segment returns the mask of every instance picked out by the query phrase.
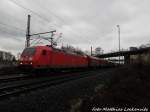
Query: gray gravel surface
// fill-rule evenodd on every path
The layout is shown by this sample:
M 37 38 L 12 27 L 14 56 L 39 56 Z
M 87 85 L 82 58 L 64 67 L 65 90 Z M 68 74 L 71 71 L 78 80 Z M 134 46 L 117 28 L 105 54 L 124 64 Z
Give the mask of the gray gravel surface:
M 45 88 L 40 89 L 24 94 L 17 96 L 19 97 L 14 97 L 0 101 L 0 112 L 65 112 L 69 111 L 72 99 L 84 97 L 90 95 L 94 93 L 94 90 L 96 86 L 100 83 L 104 83 L 108 81 L 110 79 L 111 75 L 111 72 L 115 69 L 107 69 L 103 70 L 97 70 L 97 71 L 92 73 L 92 76 L 84 78 L 63 83 L 58 85 L 52 86 Z

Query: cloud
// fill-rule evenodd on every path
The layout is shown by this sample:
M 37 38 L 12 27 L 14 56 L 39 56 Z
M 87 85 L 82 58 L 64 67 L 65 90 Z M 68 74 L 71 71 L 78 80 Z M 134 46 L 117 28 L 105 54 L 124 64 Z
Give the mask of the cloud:
M 95 47 L 99 46 L 103 48 L 105 52 L 109 52 L 109 51 L 118 49 L 118 40 L 117 29 L 116 25 L 119 24 L 121 29 L 121 48 L 127 48 L 131 46 L 138 46 L 149 41 L 149 37 L 150 35 L 149 30 L 150 26 L 149 21 L 150 17 L 149 13 L 150 9 L 149 5 L 150 1 L 148 0 L 114 0 L 63 0 L 44 0 L 44 2 L 41 0 L 2 0 L 0 6 L 0 23 L 7 24 L 7 26 L 0 24 L 0 48 L 3 48 L 5 50 L 9 50 L 15 53 L 21 52 L 24 47 L 27 18 L 27 14 L 31 14 L 31 33 L 43 32 L 48 31 L 55 29 L 59 32 L 63 33 L 61 40 L 60 45 L 65 44 L 69 44 L 80 47 L 82 49 L 88 49 L 92 46 Z M 13 26 L 18 28 L 9 27 L 8 25 Z M 6 43 L 11 42 L 8 44 Z
M 15 55 L 17 55 L 18 51 L 20 51 L 20 52 L 24 49 L 25 43 L 24 44 L 25 39 L 22 38 L 18 40 L 19 39 L 15 39 L 11 37 L 6 37 L 8 38 L 2 37 L 0 35 L 1 42 L 0 49 L 2 50 L 6 50 L 4 51 L 10 52 Z

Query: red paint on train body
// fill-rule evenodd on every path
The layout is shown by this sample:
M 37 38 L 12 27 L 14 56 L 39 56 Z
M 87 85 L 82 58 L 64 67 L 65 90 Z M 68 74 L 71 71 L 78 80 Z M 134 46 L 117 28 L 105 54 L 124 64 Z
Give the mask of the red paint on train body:
M 53 48 L 49 46 L 33 46 L 35 47 L 31 47 L 24 49 L 23 53 L 21 55 L 20 62 L 19 66 L 24 67 L 28 67 L 36 69 L 50 68 L 53 69 L 73 68 L 79 68 L 96 67 L 102 67 L 107 65 L 108 63 L 108 61 L 94 57 L 85 55 L 81 55 L 73 53 L 69 53 L 69 52 L 54 48 Z
M 88 65 L 88 60 L 86 55 L 77 55 L 79 54 L 68 53 L 59 49 L 51 48 L 53 47 L 43 46 L 36 46 L 34 47 L 26 48 L 21 55 L 20 64 L 20 66 L 28 66 L 34 68 L 78 68 L 87 67 Z

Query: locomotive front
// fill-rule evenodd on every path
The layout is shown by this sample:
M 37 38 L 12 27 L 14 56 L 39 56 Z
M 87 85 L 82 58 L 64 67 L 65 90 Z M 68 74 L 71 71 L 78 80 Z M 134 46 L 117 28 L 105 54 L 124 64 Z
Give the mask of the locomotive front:
M 36 52 L 36 48 L 32 47 L 28 48 L 24 49 L 24 50 L 21 55 L 20 60 L 19 66 L 22 67 L 29 67 L 30 68 L 31 66 L 31 69 L 34 65 L 36 57 L 35 58 L 36 54 L 35 56 Z

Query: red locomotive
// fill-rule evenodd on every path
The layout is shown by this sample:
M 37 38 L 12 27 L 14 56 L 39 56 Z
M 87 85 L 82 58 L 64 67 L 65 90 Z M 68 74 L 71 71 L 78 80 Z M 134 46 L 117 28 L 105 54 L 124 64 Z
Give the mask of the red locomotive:
M 78 54 L 72 53 L 66 52 L 68 51 L 62 51 L 64 50 L 54 48 L 49 46 L 34 46 L 32 47 L 26 48 L 21 55 L 20 62 L 19 66 L 22 67 L 27 67 L 35 69 L 43 69 L 47 68 L 52 69 L 58 69 L 75 68 L 81 68 L 94 67 L 105 66 L 107 63 L 107 61 L 94 57 L 89 56 L 85 55 Z

